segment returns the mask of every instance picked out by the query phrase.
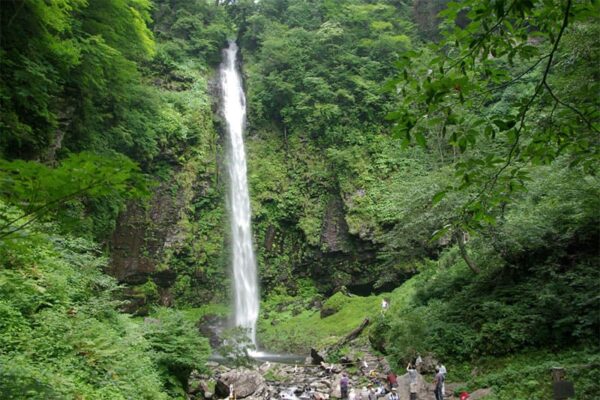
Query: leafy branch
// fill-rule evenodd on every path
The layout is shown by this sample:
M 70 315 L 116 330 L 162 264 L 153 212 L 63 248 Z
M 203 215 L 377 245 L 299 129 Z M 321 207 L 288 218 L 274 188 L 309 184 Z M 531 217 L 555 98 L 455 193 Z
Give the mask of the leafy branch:
M 467 203 L 463 209 L 463 217 L 465 214 L 466 209 L 487 192 L 493 189 L 502 173 L 510 166 L 519 143 L 522 131 L 525 125 L 525 119 L 527 114 L 535 100 L 544 88 L 549 89 L 547 80 L 552 64 L 555 55 L 564 32 L 569 22 L 569 15 L 572 3 L 572 0 L 568 0 L 565 8 L 563 21 L 558 35 L 551 51 L 547 56 L 548 60 L 541 80 L 537 86 L 533 94 L 525 105 L 521 111 L 519 127 L 515 132 L 515 139 L 509 150 L 506 161 L 476 195 Z M 557 98 L 553 96 L 556 101 L 560 102 Z
M 445 75 L 446 74 L 458 65 L 468 58 L 471 57 L 483 42 L 488 37 L 495 31 L 499 28 L 513 8 L 516 2 L 513 1 L 511 4 L 498 19 L 496 23 L 477 39 L 475 43 L 471 45 L 470 51 L 468 52 L 453 63 L 446 69 L 443 71 Z
M 0 239 L 2 239 L 21 230 L 42 216 L 44 212 L 67 202 L 68 201 L 76 198 L 95 188 L 100 187 L 101 185 L 109 182 L 109 179 L 104 182 L 98 182 L 81 189 L 74 192 L 49 201 L 46 203 L 27 212 L 16 218 L 5 223 L 4 225 L 0 226 Z M 22 224 L 11 230 L 9 228 L 18 222 L 31 216 L 35 216 Z
M 22 214 L 3 221 L 0 227 L 0 240 L 21 230 L 50 211 L 55 210 L 69 201 L 85 196 L 89 198 L 111 196 L 123 199 L 133 197 L 141 197 L 149 193 L 146 178 L 140 173 L 138 165 L 123 155 L 101 155 L 87 152 L 76 153 L 63 160 L 60 166 L 52 168 L 38 162 L 17 160 L 11 162 L 0 160 L 0 197 L 5 201 L 21 208 Z

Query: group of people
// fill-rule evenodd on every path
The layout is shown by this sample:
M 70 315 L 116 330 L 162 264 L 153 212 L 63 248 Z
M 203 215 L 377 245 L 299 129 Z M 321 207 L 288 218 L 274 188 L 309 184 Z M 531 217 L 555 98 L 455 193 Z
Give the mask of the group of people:
M 350 381 L 346 373 L 343 373 L 340 383 L 341 398 L 351 400 L 375 400 L 385 396 L 386 392 L 387 392 L 384 386 L 380 384 L 376 389 L 372 383 L 370 383 L 357 392 L 354 388 L 349 388 L 350 384 Z M 390 393 L 388 397 L 389 400 L 399 400 L 396 387 L 391 387 Z
M 350 388 L 350 380 L 347 374 L 344 372 L 340 381 L 341 398 L 351 400 L 373 400 L 386 396 L 387 390 L 383 384 L 376 379 L 376 374 L 369 374 L 373 382 L 369 384 L 360 391 L 356 391 Z M 418 370 L 422 363 L 420 355 L 415 361 L 408 364 L 406 368 L 409 380 L 409 386 L 410 400 L 417 400 L 418 386 L 417 378 L 418 376 Z M 440 364 L 435 367 L 436 374 L 433 382 L 435 386 L 434 391 L 436 400 L 443 400 L 445 391 L 445 382 L 447 370 L 443 364 Z M 399 400 L 397 392 L 398 384 L 396 375 L 390 370 L 387 376 L 387 382 L 389 386 L 389 391 L 388 400 Z M 374 388 L 373 381 L 378 384 L 378 388 Z

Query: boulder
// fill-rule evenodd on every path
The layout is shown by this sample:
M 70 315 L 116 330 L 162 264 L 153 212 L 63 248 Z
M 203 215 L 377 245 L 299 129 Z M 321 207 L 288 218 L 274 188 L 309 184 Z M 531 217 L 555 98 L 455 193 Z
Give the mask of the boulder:
M 341 368 L 338 366 L 332 363 L 333 364 L 328 364 L 324 362 L 321 362 L 320 364 L 321 368 L 329 374 L 337 374 L 341 372 Z
M 341 389 L 339 383 L 338 381 L 338 383 L 334 383 L 331 388 L 330 393 L 329 393 L 331 398 L 341 398 Z
M 237 398 L 244 398 L 253 394 L 262 388 L 264 391 L 265 385 L 265 380 L 259 372 L 245 369 L 238 370 L 231 370 L 221 375 L 217 382 L 215 389 L 215 394 L 221 398 L 229 396 L 230 392 L 230 385 L 235 390 Z
M 422 362 L 417 368 L 419 371 L 419 373 L 429 374 L 434 374 L 436 366 L 439 365 L 439 361 L 437 359 L 430 355 L 425 355 L 427 356 L 422 357 Z
M 314 365 L 320 365 L 323 361 L 324 363 L 324 358 L 316 349 L 312 348 L 311 347 L 310 353 L 311 359 L 311 363 Z
M 425 379 L 422 375 L 417 373 L 417 398 L 421 400 L 426 400 L 433 399 L 434 397 L 432 384 L 427 383 Z M 398 386 L 397 388 L 397 392 L 400 400 L 410 400 L 410 382 L 408 373 L 397 377 Z

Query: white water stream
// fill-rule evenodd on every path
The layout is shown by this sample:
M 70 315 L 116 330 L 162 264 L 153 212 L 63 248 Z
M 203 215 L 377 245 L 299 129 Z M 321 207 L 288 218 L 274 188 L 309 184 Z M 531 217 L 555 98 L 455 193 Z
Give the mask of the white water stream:
M 245 126 L 246 110 L 245 98 L 240 74 L 236 67 L 236 61 L 238 48 L 234 41 L 230 41 L 228 48 L 223 51 L 224 58 L 220 68 L 220 80 L 222 92 L 222 111 L 226 121 L 229 140 L 228 159 L 229 185 L 229 209 L 231 225 L 232 245 L 232 260 L 234 301 L 234 319 L 236 326 L 247 328 L 252 342 L 256 347 L 256 323 L 259 311 L 259 293 L 256 263 L 252 241 L 251 216 L 247 177 L 246 157 L 243 138 L 243 134 Z

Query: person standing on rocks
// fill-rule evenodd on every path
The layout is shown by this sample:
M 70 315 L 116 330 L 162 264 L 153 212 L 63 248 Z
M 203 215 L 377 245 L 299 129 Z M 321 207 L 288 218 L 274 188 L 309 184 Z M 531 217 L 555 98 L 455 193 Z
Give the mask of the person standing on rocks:
M 347 399 L 348 397 L 349 378 L 348 377 L 346 372 L 344 372 L 341 379 L 340 380 L 340 385 L 341 399 Z
M 351 388 L 348 395 L 348 400 L 357 400 L 357 395 L 354 388 Z
M 443 375 L 442 390 L 442 394 L 444 397 L 445 393 L 445 383 L 447 371 L 445 366 L 441 363 L 440 362 L 439 370 L 442 375 Z
M 392 372 L 394 371 L 389 370 L 387 377 L 387 380 L 390 386 L 390 390 L 392 388 L 396 388 L 398 385 L 397 380 L 397 376 Z
M 417 358 L 415 360 L 415 366 L 417 370 L 417 371 L 421 372 L 421 368 L 423 361 L 421 356 L 419 355 L 421 354 L 417 354 Z
M 444 378 L 443 374 L 440 371 L 438 367 L 437 366 L 435 370 L 436 372 L 435 378 L 434 380 L 435 388 L 434 392 L 436 400 L 443 400 L 443 396 L 442 389 Z
M 363 400 L 377 400 L 378 396 L 372 384 L 370 384 L 369 383 L 367 393 L 367 397 Z
M 415 366 L 411 363 L 409 363 L 406 369 L 408 373 L 409 377 L 409 386 L 410 400 L 416 400 L 417 398 L 417 371 Z
M 397 389 L 395 387 L 391 389 L 391 392 L 389 396 L 388 395 L 388 400 L 399 400 L 399 397 L 397 393 Z

